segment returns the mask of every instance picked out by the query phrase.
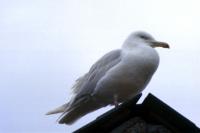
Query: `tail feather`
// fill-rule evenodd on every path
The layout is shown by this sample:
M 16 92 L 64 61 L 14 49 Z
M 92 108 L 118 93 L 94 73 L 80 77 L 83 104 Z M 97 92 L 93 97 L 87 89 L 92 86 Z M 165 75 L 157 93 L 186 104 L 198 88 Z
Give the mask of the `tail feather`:
M 46 113 L 46 115 L 56 114 L 57 113 L 61 113 L 65 111 L 66 109 L 67 107 L 68 109 L 69 103 L 67 103 L 57 108 Z
M 91 99 L 86 99 L 88 100 L 85 100 L 81 102 L 77 105 L 75 107 L 71 106 L 73 107 L 70 107 L 70 109 L 63 113 L 60 118 L 59 121 L 60 124 L 65 124 L 63 123 L 70 125 L 72 124 L 80 118 L 85 115 L 102 107 L 103 105 L 98 103 L 95 101 Z

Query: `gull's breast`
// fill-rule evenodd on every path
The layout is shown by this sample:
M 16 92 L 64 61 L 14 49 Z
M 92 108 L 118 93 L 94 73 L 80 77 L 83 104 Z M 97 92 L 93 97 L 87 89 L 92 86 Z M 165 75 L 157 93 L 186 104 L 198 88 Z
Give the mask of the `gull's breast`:
M 123 102 L 126 99 L 136 95 L 142 91 L 146 86 L 150 80 L 153 74 L 156 70 L 158 66 L 159 62 L 159 57 L 157 53 L 154 49 L 151 48 L 146 51 L 129 52 L 129 51 L 122 54 L 122 60 L 116 65 L 108 71 L 105 75 L 98 83 L 95 89 L 95 93 L 99 94 L 100 95 L 104 97 L 102 98 L 109 99 L 114 95 L 118 95 L 119 99 L 119 101 Z

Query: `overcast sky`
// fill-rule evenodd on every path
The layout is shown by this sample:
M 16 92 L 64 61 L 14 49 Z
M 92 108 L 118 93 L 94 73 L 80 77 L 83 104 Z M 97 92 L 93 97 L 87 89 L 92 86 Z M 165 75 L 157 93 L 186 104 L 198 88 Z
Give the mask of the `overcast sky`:
M 199 30 L 200 16 L 199 0 L 168 0 L 164 1 L 156 0 L 83 0 L 28 0 L 1 0 L 0 3 L 0 106 L 0 132 L 8 133 L 19 132 L 71 132 L 89 122 L 110 108 L 105 108 L 88 115 L 73 125 L 69 126 L 56 124 L 56 120 L 59 115 L 51 116 L 44 116 L 46 112 L 64 103 L 69 97 L 70 88 L 73 84 L 75 79 L 87 72 L 92 64 L 103 55 L 113 49 L 120 48 L 124 40 L 131 32 L 139 30 L 147 31 L 151 34 L 158 40 L 168 42 L 172 49 L 157 49 L 160 56 L 160 65 L 156 73 L 144 92 L 143 99 L 150 92 L 192 121 L 200 127 L 200 90 L 199 86 L 200 80 L 200 32 Z

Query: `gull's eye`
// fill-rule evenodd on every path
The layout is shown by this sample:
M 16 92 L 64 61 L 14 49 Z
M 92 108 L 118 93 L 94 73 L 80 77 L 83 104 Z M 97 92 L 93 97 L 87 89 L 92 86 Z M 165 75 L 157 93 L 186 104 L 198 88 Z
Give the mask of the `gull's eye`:
M 138 36 L 142 39 L 147 40 L 151 39 L 149 37 L 144 35 L 143 35 Z

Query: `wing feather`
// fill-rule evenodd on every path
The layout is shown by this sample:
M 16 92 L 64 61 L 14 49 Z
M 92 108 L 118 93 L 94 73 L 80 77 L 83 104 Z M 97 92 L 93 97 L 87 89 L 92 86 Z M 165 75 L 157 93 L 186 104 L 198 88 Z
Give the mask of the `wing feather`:
M 119 50 L 114 50 L 108 53 L 98 60 L 91 68 L 88 73 L 87 73 L 83 76 L 77 79 L 75 85 L 71 88 L 73 88 L 73 92 L 75 96 L 73 99 L 73 101 L 77 101 L 76 100 L 85 96 L 87 96 L 91 94 L 96 86 L 97 82 L 104 76 L 107 71 L 118 63 L 120 62 L 121 58 L 121 50 L 117 49 Z

